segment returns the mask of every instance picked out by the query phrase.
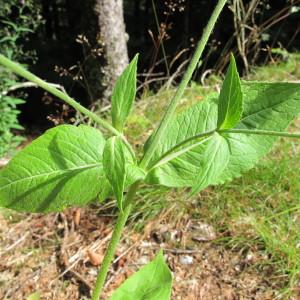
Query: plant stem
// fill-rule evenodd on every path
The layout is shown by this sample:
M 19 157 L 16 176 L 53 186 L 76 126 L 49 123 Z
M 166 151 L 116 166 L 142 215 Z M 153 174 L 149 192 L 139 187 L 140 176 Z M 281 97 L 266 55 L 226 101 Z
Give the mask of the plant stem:
M 65 93 L 59 90 L 52 85 L 43 80 L 30 72 L 24 68 L 19 64 L 12 61 L 4 56 L 0 54 L 0 64 L 1 64 L 11 70 L 17 74 L 34 83 L 45 90 L 57 97 L 88 117 L 112 133 L 113 135 L 120 136 L 133 157 L 135 157 L 135 154 L 131 146 L 123 134 L 113 127 L 112 125 L 81 105 Z
M 94 290 L 93 289 L 92 300 L 99 300 L 107 275 L 111 262 L 113 258 L 123 230 L 131 210 L 132 206 L 132 201 L 138 188 L 139 182 L 136 182 L 130 187 L 126 196 L 124 206 L 123 212 L 120 211 L 117 221 L 115 225 L 113 234 L 111 239 L 103 261 L 98 274 Z
M 182 96 L 187 85 L 191 78 L 206 45 L 208 41 L 210 35 L 221 12 L 226 3 L 227 0 L 219 0 L 217 5 L 214 10 L 211 16 L 200 40 L 198 44 L 194 54 L 180 84 L 165 113 L 157 129 L 153 134 L 151 142 L 145 154 L 140 163 L 140 166 L 145 169 L 147 169 L 149 163 L 155 151 L 156 147 L 158 143 L 162 137 L 171 118 L 175 111 L 177 105 Z
M 259 130 L 253 129 L 255 130 L 243 129 L 228 129 L 224 130 L 218 130 L 219 133 L 233 133 L 252 134 L 259 135 L 276 136 L 281 137 L 296 138 L 300 138 L 300 134 L 296 133 L 297 134 L 286 132 L 273 131 L 265 130 Z
M 113 127 L 106 121 L 97 116 L 96 114 L 90 111 L 81 105 L 76 101 L 69 96 L 48 83 L 40 78 L 36 76 L 24 68 L 19 64 L 12 61 L 1 54 L 0 55 L 0 64 L 1 64 L 14 72 L 19 75 L 30 81 L 36 83 L 40 87 L 62 100 L 74 108 L 105 128 L 110 131 L 113 135 L 121 136 L 121 133 Z

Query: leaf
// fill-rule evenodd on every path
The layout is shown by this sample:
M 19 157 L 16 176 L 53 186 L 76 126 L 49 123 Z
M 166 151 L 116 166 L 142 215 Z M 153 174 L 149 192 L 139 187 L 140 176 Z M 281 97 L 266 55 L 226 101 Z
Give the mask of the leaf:
M 234 57 L 231 53 L 230 64 L 226 74 L 221 90 L 219 97 L 218 110 L 218 128 L 223 129 L 229 129 L 234 127 L 239 121 L 241 117 L 243 109 L 243 98 L 241 89 L 241 85 Z
M 300 84 L 292 83 L 245 82 L 244 82 L 243 81 L 242 86 L 244 105 L 244 112 L 241 120 L 235 128 L 244 129 L 272 130 L 277 131 L 285 131 L 288 126 L 300 113 Z M 221 177 L 214 183 L 223 183 L 241 175 L 241 174 L 250 169 L 263 157 L 270 151 L 274 143 L 279 138 L 275 137 L 239 134 L 224 134 L 229 144 L 231 152 L 229 162 Z
M 199 133 L 214 130 L 217 124 L 217 119 L 216 119 L 218 107 L 213 98 L 209 97 L 206 101 L 203 101 L 198 104 L 191 107 L 179 114 L 170 122 L 166 131 L 167 133 L 164 140 L 160 141 L 158 145 L 151 161 L 152 166 L 156 165 L 161 156 L 178 144 L 190 137 L 194 136 Z M 178 157 L 158 167 L 152 169 L 148 174 L 146 178 L 147 182 L 151 184 L 159 184 L 171 187 L 180 187 L 195 186 L 196 182 L 201 180 L 199 174 L 203 174 L 204 168 L 202 167 L 205 162 L 205 150 L 210 143 L 210 140 L 195 141 L 195 147 L 190 148 L 190 144 L 187 145 L 188 151 L 183 153 Z
M 78 127 L 69 125 L 61 125 L 49 130 L 26 147 L 15 156 L 4 169 L 0 170 L 0 206 L 11 208 L 18 211 L 39 212 L 60 211 L 69 206 L 81 206 L 86 204 L 95 199 L 102 189 L 102 183 L 105 177 L 101 158 L 105 143 L 105 141 L 100 131 L 90 127 L 82 125 Z
M 32 294 L 27 297 L 27 300 L 40 300 L 40 294 L 37 292 L 36 292 Z
M 241 120 L 234 128 L 284 131 L 292 120 L 300 113 L 300 85 L 292 83 L 272 83 L 242 82 L 242 90 L 244 102 L 244 111 Z M 200 133 L 210 131 L 216 128 L 218 116 L 217 95 L 212 95 L 204 101 L 194 105 L 185 111 L 177 115 L 167 128 L 167 134 L 164 141 L 160 141 L 152 160 L 153 167 L 159 158 L 177 144 L 188 138 Z M 228 163 L 222 173 L 216 177 L 212 176 L 209 184 L 219 184 L 237 177 L 254 166 L 262 157 L 268 153 L 277 138 L 268 136 L 250 135 L 232 133 L 221 134 L 225 138 L 230 150 Z M 151 170 L 147 176 L 147 182 L 151 184 L 159 184 L 172 187 L 183 187 L 188 186 L 195 187 L 199 178 L 199 174 L 203 174 L 203 162 L 207 161 L 206 153 L 209 142 L 205 142 L 164 165 L 159 166 Z
M 215 132 L 212 136 L 190 145 L 186 149 L 188 150 L 179 155 L 176 154 L 175 158 L 166 163 L 162 162 L 158 167 L 154 167 L 153 171 L 147 176 L 147 182 L 162 184 L 168 186 L 179 186 L 183 187 L 188 186 L 192 186 L 192 194 L 195 194 L 209 185 L 219 177 L 229 161 L 229 148 L 225 138 L 216 133 Z
M 215 132 L 213 136 L 210 140 L 208 144 L 203 151 L 203 155 L 201 167 L 199 174 L 197 175 L 196 182 L 192 188 L 191 194 L 195 194 L 202 190 L 210 184 L 220 176 L 227 165 L 229 161 L 230 153 L 228 144 L 225 138 Z
M 167 265 L 164 260 L 163 253 L 161 250 L 154 260 L 142 268 L 136 273 L 130 277 L 115 291 L 110 300 L 166 300 L 170 299 L 172 283 L 172 275 Z
M 123 195 L 125 185 L 126 173 L 126 159 L 125 154 L 124 145 L 120 137 L 114 136 L 107 140 L 103 153 L 103 163 L 104 169 L 106 176 L 112 187 L 115 196 L 117 200 L 119 209 L 122 211 L 122 207 Z
M 111 196 L 112 192 L 112 189 L 110 184 L 106 177 L 104 177 L 102 183 L 103 183 L 102 185 L 102 189 L 100 193 L 97 198 L 98 202 L 98 203 L 102 203 L 103 202 L 110 196 Z
M 124 148 L 126 165 L 125 167 L 126 171 L 125 188 L 131 185 L 136 181 L 144 179 L 145 175 L 145 171 L 138 167 L 136 157 L 132 157 L 132 155 L 129 150 L 125 147 Z M 102 186 L 102 190 L 99 196 L 98 197 L 98 202 L 103 202 L 107 198 L 113 194 L 113 191 L 110 183 L 107 178 L 104 178 L 104 180 Z
M 133 102 L 135 98 L 136 92 L 136 85 L 137 67 L 138 55 L 136 55 L 131 62 L 126 68 L 118 79 L 116 83 L 113 91 L 112 100 L 112 106 L 111 110 L 113 126 L 122 133 L 124 124 L 132 108 Z

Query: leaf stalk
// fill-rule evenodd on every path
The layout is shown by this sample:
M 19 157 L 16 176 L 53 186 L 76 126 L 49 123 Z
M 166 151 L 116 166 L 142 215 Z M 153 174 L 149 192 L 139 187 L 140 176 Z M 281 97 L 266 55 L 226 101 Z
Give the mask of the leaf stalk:
M 217 129 L 216 129 L 197 134 L 188 138 L 177 144 L 158 158 L 154 163 L 150 165 L 149 170 L 151 170 L 162 165 L 170 160 L 175 158 L 181 155 L 199 145 L 207 139 L 203 139 L 211 136 L 215 133 L 224 134 L 228 133 L 235 134 L 248 134 L 261 135 L 281 137 L 296 138 L 300 138 L 300 134 L 296 133 L 282 132 L 277 131 L 261 130 L 239 129 Z M 197 140 L 201 140 L 194 144 L 190 145 L 190 143 Z M 188 146 L 184 145 L 188 144 Z
M 281 132 L 277 131 L 263 130 L 259 130 L 253 129 L 255 130 L 245 129 L 229 129 L 225 130 L 220 130 L 217 132 L 222 133 L 233 133 L 250 134 L 261 135 L 274 136 L 281 137 L 296 138 L 300 138 L 300 134 L 298 133 Z

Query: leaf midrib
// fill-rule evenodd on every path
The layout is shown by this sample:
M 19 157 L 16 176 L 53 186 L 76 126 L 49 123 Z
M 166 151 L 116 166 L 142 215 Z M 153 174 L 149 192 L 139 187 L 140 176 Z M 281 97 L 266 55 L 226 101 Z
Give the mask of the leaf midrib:
M 228 121 L 229 109 L 231 105 L 231 99 L 232 99 L 231 95 L 233 83 L 233 76 L 234 78 L 233 68 L 230 73 L 230 82 L 229 87 L 228 100 L 226 108 L 226 113 L 223 121 L 221 125 L 220 126 L 220 127 L 224 126 L 224 124 L 226 125 Z
M 61 173 L 61 174 L 75 171 L 83 169 L 87 169 L 92 168 L 99 166 L 101 166 L 101 163 L 97 163 L 95 164 L 91 164 L 74 168 L 67 169 L 57 170 L 50 172 L 43 173 L 31 176 L 25 177 L 9 183 L 1 187 L 0 190 L 1 191 L 10 186 L 14 184 L 17 184 L 23 181 L 30 180 L 34 178 L 37 178 L 41 176 L 47 176 Z

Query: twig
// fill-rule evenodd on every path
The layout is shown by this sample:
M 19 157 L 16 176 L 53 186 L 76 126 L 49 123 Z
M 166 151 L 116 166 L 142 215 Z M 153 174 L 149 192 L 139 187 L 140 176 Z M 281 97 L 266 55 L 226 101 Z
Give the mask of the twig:
M 8 89 L 1 92 L 0 96 L 5 96 L 9 93 L 18 89 L 25 88 L 36 87 L 34 88 L 38 87 L 38 85 L 34 83 L 30 82 L 22 82 L 24 83 L 19 83 L 12 86 L 8 88 Z
M 26 233 L 20 238 L 11 245 L 9 246 L 0 253 L 0 256 L 16 247 L 19 244 L 25 240 L 29 234 L 29 232 Z
M 164 247 L 164 251 L 173 253 L 174 254 L 189 254 L 198 253 L 202 251 L 200 250 L 196 250 L 180 249 L 167 249 L 169 248 L 165 249 Z
M 10 159 L 8 158 L 4 158 L 0 159 L 0 168 L 3 167 L 8 164 L 8 163 Z
M 123 257 L 132 249 L 136 246 L 137 242 L 135 243 L 127 249 L 113 261 L 112 264 L 115 264 L 117 262 Z
M 208 69 L 204 71 L 201 77 L 200 81 L 203 86 L 205 86 L 205 80 L 207 76 L 213 72 L 213 69 Z
M 174 73 L 170 77 L 166 84 L 167 90 L 172 84 L 172 83 L 175 79 L 175 78 L 181 74 L 182 70 L 189 62 L 189 60 L 186 60 L 182 62 Z
M 61 256 L 63 263 L 63 265 L 67 268 L 67 272 L 64 273 L 64 274 L 68 272 L 71 274 L 81 282 L 90 290 L 92 290 L 93 287 L 92 286 L 83 276 L 76 271 L 71 268 L 70 265 L 68 257 L 66 251 L 66 247 L 69 236 L 68 222 L 64 214 L 61 214 L 64 224 L 64 236 L 63 241 L 61 247 Z
M 19 83 L 14 85 L 10 87 L 6 90 L 2 91 L 0 94 L 0 96 L 5 96 L 9 93 L 19 89 L 27 88 L 31 88 L 32 87 L 36 88 L 40 87 L 35 83 L 31 82 L 22 82 L 24 83 Z M 65 94 L 66 92 L 64 88 L 64 87 L 58 84 L 48 83 L 50 85 L 56 88 L 62 90 Z
M 181 254 L 189 254 L 198 253 L 202 251 L 198 249 L 198 250 L 181 249 L 179 249 L 173 248 L 175 249 L 169 248 L 163 248 L 164 252 L 170 252 L 176 255 Z M 160 249 L 160 247 L 154 246 L 153 247 L 145 246 L 141 245 L 140 247 L 153 249 L 155 250 Z

